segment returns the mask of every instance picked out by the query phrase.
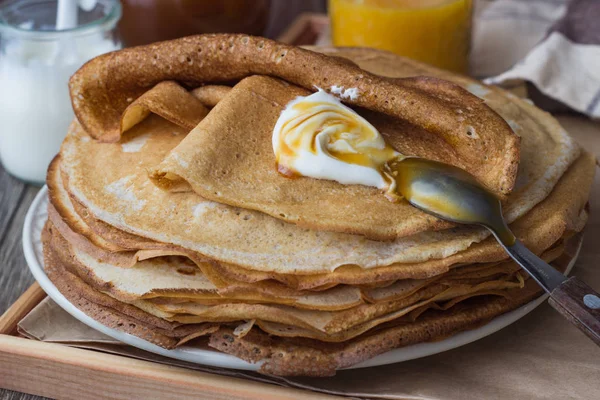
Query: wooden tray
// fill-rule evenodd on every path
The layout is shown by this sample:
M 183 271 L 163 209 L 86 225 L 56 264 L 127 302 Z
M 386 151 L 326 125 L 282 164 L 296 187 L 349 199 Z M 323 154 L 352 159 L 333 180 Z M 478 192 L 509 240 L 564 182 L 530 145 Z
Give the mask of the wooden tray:
M 237 378 L 223 376 L 88 350 L 69 347 L 65 345 L 40 342 L 18 336 L 17 323 L 47 296 L 36 282 L 0 317 L 0 388 L 54 398 L 80 400 L 112 399 L 143 400 L 172 398 L 183 399 L 322 399 L 339 397 Z M 313 44 L 327 24 L 327 16 L 318 14 L 302 14 L 278 39 L 283 42 L 300 45 Z

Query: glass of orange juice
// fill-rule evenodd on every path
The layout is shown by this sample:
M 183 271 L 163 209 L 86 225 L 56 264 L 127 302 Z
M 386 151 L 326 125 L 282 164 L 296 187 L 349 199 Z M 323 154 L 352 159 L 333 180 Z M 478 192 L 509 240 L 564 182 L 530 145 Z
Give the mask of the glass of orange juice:
M 356 46 L 371 47 L 386 50 L 452 71 L 462 73 L 468 73 L 468 59 L 470 44 L 473 0 L 329 0 L 329 10 L 333 45 L 339 46 Z

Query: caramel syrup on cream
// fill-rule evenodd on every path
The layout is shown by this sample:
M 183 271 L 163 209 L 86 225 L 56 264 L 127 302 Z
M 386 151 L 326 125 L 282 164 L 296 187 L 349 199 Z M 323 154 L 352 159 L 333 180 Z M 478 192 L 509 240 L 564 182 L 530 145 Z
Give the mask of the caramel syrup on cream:
M 388 167 L 389 161 L 404 159 L 402 155 L 387 144 L 375 127 L 353 110 L 341 103 L 340 99 L 322 90 L 310 95 L 297 98 L 289 103 L 280 115 L 273 132 L 272 140 L 278 171 L 287 177 L 302 176 L 336 181 L 343 184 L 359 184 L 383 189 L 391 200 L 397 200 L 396 183 Z

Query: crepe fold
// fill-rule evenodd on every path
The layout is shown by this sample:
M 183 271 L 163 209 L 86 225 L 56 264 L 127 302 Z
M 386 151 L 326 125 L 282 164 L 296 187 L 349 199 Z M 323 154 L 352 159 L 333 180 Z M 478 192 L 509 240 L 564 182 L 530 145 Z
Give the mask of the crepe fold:
M 449 227 L 449 223 L 438 221 L 405 202 L 393 203 L 386 199 L 378 189 L 360 185 L 344 185 L 336 182 L 306 178 L 290 179 L 280 174 L 275 167 L 271 139 L 273 128 L 287 103 L 299 96 L 306 96 L 311 92 L 270 77 L 254 76 L 241 81 L 211 112 L 165 159 L 152 173 L 151 178 L 163 189 L 178 191 L 193 190 L 206 199 L 246 209 L 253 209 L 309 229 L 360 234 L 375 240 L 389 240 L 431 229 Z M 428 158 L 472 170 L 473 166 L 464 165 L 451 145 L 441 137 L 424 130 L 377 113 L 369 113 L 366 118 L 386 137 L 387 143 L 403 154 Z M 489 157 L 493 157 L 492 150 L 488 150 Z
M 479 165 L 474 173 L 489 189 L 499 194 L 509 194 L 515 181 L 519 157 L 518 138 L 504 121 L 478 98 L 453 84 L 432 78 L 420 78 L 392 81 L 370 73 L 351 64 L 307 50 L 274 42 L 263 38 L 225 34 L 194 36 L 111 53 L 96 58 L 86 64 L 72 76 L 69 84 L 74 112 L 84 129 L 94 137 L 106 140 L 119 140 L 121 133 L 118 122 L 131 99 L 136 99 L 157 83 L 168 80 L 174 80 L 197 86 L 206 83 L 238 80 L 251 75 L 264 75 L 275 76 L 312 91 L 315 86 L 329 90 L 333 87 L 355 88 L 360 95 L 344 99 L 350 104 L 380 112 L 396 117 L 441 136 L 450 143 L 465 165 Z M 481 140 L 473 141 L 467 133 L 474 129 Z M 459 119 L 457 110 L 463 111 Z
M 231 315 L 245 316 L 275 322 L 269 318 L 281 318 L 285 314 L 288 323 L 294 319 L 302 325 L 318 329 L 341 329 L 340 323 L 356 325 L 377 314 L 382 315 L 396 308 L 402 308 L 408 313 L 408 307 L 421 300 L 447 299 L 484 290 L 497 290 L 520 286 L 521 280 L 516 274 L 519 269 L 512 263 L 473 266 L 458 268 L 447 274 L 429 280 L 399 281 L 380 288 L 363 288 L 344 286 L 317 292 L 299 292 L 291 290 L 278 296 L 267 296 L 250 284 L 245 291 L 220 291 L 190 262 L 182 257 L 160 256 L 136 263 L 133 267 L 123 268 L 96 259 L 73 244 L 68 243 L 51 223 L 49 229 L 54 232 L 53 247 L 68 265 L 69 269 L 95 288 L 121 301 L 128 302 L 160 298 L 152 304 L 157 304 L 162 316 L 174 319 L 175 314 L 190 314 L 205 318 L 232 318 Z M 560 245 L 546 253 L 546 257 L 556 257 L 563 251 Z M 324 313 L 297 311 L 291 307 L 324 311 L 349 310 L 346 312 L 328 312 Z M 320 321 L 331 320 L 320 328 L 309 321 L 315 318 Z M 286 307 L 247 306 L 250 304 L 264 304 L 285 305 Z M 221 309 L 211 306 L 216 304 L 226 304 Z M 145 304 L 143 308 L 147 309 L 150 305 Z
M 362 287 L 342 286 L 328 290 L 327 286 L 319 287 L 317 291 L 300 291 L 272 282 L 246 283 L 238 281 L 220 279 L 213 283 L 214 276 L 209 263 L 199 262 L 197 257 L 173 257 L 174 254 L 184 255 L 185 251 L 166 250 L 150 251 L 137 251 L 111 252 L 94 246 L 81 234 L 74 231 L 69 224 L 75 225 L 73 221 L 80 223 L 64 205 L 58 205 L 64 216 L 59 216 L 54 206 L 50 205 L 50 221 L 62 239 L 56 247 L 67 253 L 79 275 L 84 276 L 87 282 L 123 301 L 128 301 L 160 297 L 178 299 L 178 303 L 194 301 L 203 304 L 213 304 L 230 301 L 255 303 L 259 302 L 292 305 L 299 308 L 326 310 L 338 310 L 350 308 L 366 301 L 371 303 L 401 299 L 432 283 L 442 289 L 449 283 L 478 284 L 491 277 L 509 278 L 516 272 L 513 265 L 509 268 L 491 263 L 457 268 L 448 274 L 427 280 L 414 280 L 410 286 L 399 282 L 384 282 L 377 285 L 372 284 Z M 58 197 L 54 194 L 57 190 L 52 182 L 51 197 L 53 201 Z M 205 276 L 204 271 L 210 271 Z
M 302 49 L 243 35 L 204 35 L 116 52 L 93 59 L 71 78 L 70 87 L 76 118 L 48 172 L 48 219 L 43 234 L 45 268 L 48 276 L 69 301 L 102 324 L 137 336 L 165 348 L 205 346 L 260 364 L 262 373 L 325 376 L 392 349 L 424 341 L 437 340 L 480 325 L 537 297 L 541 291 L 483 228 L 447 225 L 403 203 L 391 204 L 376 189 L 305 178 L 287 180 L 276 173 L 270 135 L 281 111 L 290 100 L 321 88 L 335 95 L 379 129 L 388 143 L 402 153 L 449 163 L 473 172 L 482 183 L 502 197 L 504 213 L 513 231 L 528 248 L 561 269 L 573 258 L 588 216 L 587 202 L 594 175 L 596 159 L 582 150 L 551 116 L 501 90 L 377 50 L 324 48 Z

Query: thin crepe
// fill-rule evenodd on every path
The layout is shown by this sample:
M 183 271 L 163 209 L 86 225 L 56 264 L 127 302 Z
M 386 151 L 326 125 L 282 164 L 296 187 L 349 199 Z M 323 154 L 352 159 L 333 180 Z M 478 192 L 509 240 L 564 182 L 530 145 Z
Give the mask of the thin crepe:
M 431 229 L 448 228 L 451 224 L 438 220 L 403 201 L 391 203 L 379 189 L 360 185 L 344 185 L 331 181 L 308 178 L 289 179 L 277 172 L 271 138 L 274 127 L 286 104 L 299 96 L 307 96 L 310 92 L 282 81 L 267 77 L 255 76 L 241 80 L 198 126 L 194 128 L 151 174 L 152 181 L 165 190 L 180 191 L 191 188 L 205 199 L 246 209 L 257 210 L 291 223 L 311 229 L 359 234 L 375 240 L 391 240 Z M 404 155 L 424 157 L 474 171 L 479 169 L 479 163 L 466 164 L 452 146 L 442 138 L 428 131 L 377 113 L 363 114 L 385 137 L 387 143 Z M 489 149 L 485 157 L 492 159 L 499 158 L 494 149 Z M 473 141 L 482 140 L 472 134 Z
M 374 75 L 336 57 L 329 57 L 307 50 L 274 42 L 267 39 L 240 35 L 221 34 L 195 36 L 122 50 L 97 57 L 84 65 L 70 78 L 69 87 L 75 115 L 86 131 L 95 138 L 116 141 L 121 137 L 118 122 L 130 99 L 135 99 L 159 82 L 173 80 L 193 85 L 238 80 L 254 74 L 274 76 L 310 90 L 316 86 L 332 91 L 336 88 L 354 88 L 355 96 L 344 96 L 348 103 L 399 118 L 442 137 L 451 145 L 465 165 L 481 164 L 475 174 L 491 190 L 499 194 L 509 194 L 515 181 L 519 157 L 518 138 L 504 121 L 479 99 L 456 85 L 432 78 L 397 80 L 393 81 Z M 481 140 L 474 142 L 466 133 L 474 128 Z M 500 156 L 485 160 L 488 153 Z M 464 110 L 459 119 L 457 110 Z
M 197 302 L 211 304 L 234 303 L 267 303 L 287 305 L 305 309 L 322 310 L 341 310 L 351 308 L 363 303 L 360 288 L 345 286 L 319 292 L 300 292 L 290 289 L 270 293 L 257 285 L 240 286 L 221 291 L 186 257 L 160 256 L 137 262 L 129 268 L 124 268 L 100 261 L 93 256 L 73 246 L 63 238 L 57 229 L 54 233 L 54 251 L 59 254 L 71 271 L 79 276 L 87 283 L 96 289 L 110 295 L 120 301 L 129 303 L 161 296 L 172 298 L 187 298 Z
M 59 159 L 55 159 L 49 168 L 48 181 L 51 202 L 48 207 L 49 219 L 58 236 L 62 237 L 59 247 L 79 267 L 78 274 L 87 277 L 87 282 L 110 291 L 112 295 L 124 301 L 158 296 L 195 297 L 218 302 L 224 299 L 271 302 L 281 304 L 295 304 L 309 308 L 342 309 L 361 303 L 360 290 L 346 286 L 327 293 L 303 292 L 289 288 L 275 282 L 244 283 L 219 277 L 212 269 L 212 263 L 205 262 L 193 252 L 173 245 L 154 242 L 151 250 L 113 252 L 96 246 L 75 229 L 88 229 L 84 221 L 79 220 L 68 198 L 64 199 L 63 189 L 56 174 Z M 167 268 L 172 262 L 159 259 L 176 259 L 181 268 L 181 273 L 199 281 L 200 292 L 192 290 L 189 285 L 183 285 L 187 278 L 176 272 L 175 281 L 179 280 L 185 289 L 173 284 L 173 277 L 167 276 L 173 268 Z M 125 285 L 141 285 L 131 292 L 118 287 L 118 283 Z M 81 254 L 87 258 L 88 262 L 78 262 L 76 254 Z M 53 203 L 61 198 L 67 202 L 55 204 L 62 212 L 58 213 Z M 104 276 L 104 280 L 95 276 L 95 269 Z M 143 268 L 146 263 L 149 270 Z M 161 281 L 161 276 L 168 281 Z M 173 267 L 178 272 L 178 267 Z
M 123 268 L 113 264 L 108 257 L 103 256 L 100 249 L 90 252 L 88 247 L 78 247 L 78 243 L 65 240 L 60 228 L 55 233 L 64 238 L 56 237 L 58 252 L 67 254 L 71 268 L 89 284 L 98 290 L 108 293 L 120 301 L 129 302 L 142 299 L 162 298 L 160 304 L 192 302 L 209 305 L 232 302 L 284 304 L 300 308 L 329 311 L 347 309 L 363 303 L 363 298 L 372 303 L 402 299 L 433 283 L 448 286 L 455 284 L 477 284 L 496 279 L 509 279 L 519 268 L 510 263 L 488 265 L 484 264 L 458 268 L 446 274 L 427 280 L 416 280 L 400 281 L 381 287 L 369 287 L 361 288 L 344 286 L 319 292 L 299 292 L 293 289 L 281 290 L 271 294 L 256 284 L 218 289 L 188 258 L 158 255 L 146 261 L 137 261 L 134 265 Z M 546 252 L 548 257 L 561 251 L 560 246 L 554 248 L 551 253 Z
M 121 134 L 130 129 L 147 117 L 150 113 L 154 113 L 188 130 L 193 128 L 208 114 L 208 110 L 197 97 L 191 94 L 175 82 L 171 81 L 165 81 L 159 83 L 151 89 L 135 100 L 125 109 L 121 117 L 120 124 L 120 130 Z M 129 146 L 135 148 L 135 143 L 130 143 Z
M 131 268 L 127 270 L 98 263 L 91 257 L 70 248 L 51 226 L 47 227 L 53 236 L 47 247 L 59 256 L 68 271 L 77 275 L 95 289 L 111 296 L 118 300 L 131 304 L 157 317 L 185 324 L 192 324 L 210 322 L 231 322 L 247 319 L 252 319 L 297 327 L 310 331 L 322 340 L 342 341 L 361 334 L 375 326 L 400 317 L 416 309 L 428 304 L 483 292 L 496 291 L 520 286 L 521 279 L 495 279 L 473 284 L 441 280 L 401 298 L 369 304 L 364 304 L 344 310 L 334 311 L 325 311 L 298 309 L 293 307 L 280 305 L 227 302 L 215 305 L 206 305 L 195 303 L 152 303 L 141 299 L 152 294 L 169 293 L 176 287 L 185 294 L 214 292 L 215 288 L 197 272 L 189 274 L 190 270 L 181 273 L 177 270 L 186 267 L 178 261 L 157 260 L 153 263 L 146 262 L 139 263 L 138 268 Z M 318 294 L 319 300 L 325 304 L 339 299 L 332 298 L 328 299 L 325 294 Z
M 513 289 L 506 297 L 492 296 L 484 296 L 467 305 L 460 304 L 454 309 L 439 311 L 433 309 L 426 312 L 414 322 L 409 318 L 397 320 L 392 326 L 368 332 L 354 339 L 340 343 L 326 343 L 316 340 L 296 338 L 283 338 L 267 334 L 254 329 L 242 338 L 236 337 L 231 328 L 223 328 L 210 336 L 209 345 L 221 351 L 254 363 L 261 363 L 260 372 L 284 376 L 333 376 L 338 369 L 346 368 L 396 348 L 423 342 L 438 341 L 463 331 L 476 328 L 488 322 L 495 317 L 514 309 L 538 296 L 542 291 L 533 283 L 528 281 L 529 285 L 524 289 Z
M 201 103 L 208 107 L 213 107 L 227 95 L 231 89 L 231 87 L 223 85 L 205 85 L 197 88 L 191 91 L 192 95 L 196 97 Z
M 286 376 L 294 375 L 327 376 L 333 375 L 337 369 L 345 368 L 395 348 L 422 342 L 439 340 L 465 330 L 476 328 L 497 316 L 516 308 L 541 294 L 541 289 L 531 280 L 527 280 L 525 289 L 514 289 L 503 296 L 483 296 L 457 304 L 441 312 L 435 309 L 419 310 L 348 341 L 340 343 L 326 343 L 309 339 L 279 337 L 266 334 L 255 327 L 246 333 L 224 325 L 213 333 L 207 333 L 211 347 L 253 363 L 261 362 L 260 372 Z M 165 335 L 158 337 L 158 329 L 118 311 L 124 307 L 136 308 L 125 304 L 120 304 L 86 285 L 73 274 L 69 280 L 60 269 L 60 263 L 52 262 L 51 254 L 46 251 L 46 271 L 53 282 L 69 300 L 91 317 L 106 325 L 135 335 L 163 346 L 176 346 L 178 340 L 170 337 L 165 342 Z M 76 281 L 81 285 L 82 293 L 72 290 Z M 144 318 L 154 318 L 146 313 Z M 138 309 L 135 314 L 144 313 Z
M 396 348 L 423 342 L 438 341 L 466 330 L 477 328 L 499 315 L 515 309 L 539 296 L 543 292 L 533 279 L 527 279 L 524 289 L 512 289 L 499 294 L 494 294 L 457 299 L 434 307 L 424 307 L 389 323 L 384 324 L 351 340 L 338 343 L 325 343 L 321 341 L 302 338 L 279 337 L 256 329 L 252 330 L 242 337 L 237 336 L 231 328 L 224 327 L 210 337 L 209 345 L 223 352 L 234 355 L 247 361 L 260 364 L 260 371 L 264 373 L 287 376 L 327 376 L 334 375 L 337 369 L 346 368 Z M 555 262 L 557 269 L 563 271 L 572 260 L 578 246 L 581 242 L 581 234 L 568 243 L 566 253 Z M 286 327 L 262 324 L 261 328 L 278 331 L 290 331 Z

